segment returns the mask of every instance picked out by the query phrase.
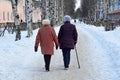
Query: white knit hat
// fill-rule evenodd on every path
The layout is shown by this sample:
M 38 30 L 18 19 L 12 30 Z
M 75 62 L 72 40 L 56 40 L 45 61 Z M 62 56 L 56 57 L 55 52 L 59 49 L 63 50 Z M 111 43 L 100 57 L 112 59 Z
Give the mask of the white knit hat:
M 69 15 L 65 15 L 64 18 L 64 22 L 72 20 L 71 19 L 71 17 Z
M 43 25 L 48 24 L 50 24 L 50 20 L 48 19 L 44 19 L 42 22 Z

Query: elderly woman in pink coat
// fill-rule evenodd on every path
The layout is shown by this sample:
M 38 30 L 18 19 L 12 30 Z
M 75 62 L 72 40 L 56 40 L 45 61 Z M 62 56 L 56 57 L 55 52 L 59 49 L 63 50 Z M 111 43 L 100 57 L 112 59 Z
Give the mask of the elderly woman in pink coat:
M 35 52 L 37 52 L 38 48 L 39 44 L 40 45 L 42 54 L 43 54 L 45 63 L 45 67 L 46 71 L 49 71 L 50 69 L 49 70 L 51 57 L 54 53 L 54 42 L 56 46 L 56 49 L 58 49 L 58 39 L 56 35 L 55 30 L 51 27 L 50 22 L 50 20 L 48 19 L 46 19 L 42 21 L 43 26 L 41 27 L 40 28 L 37 34 L 34 48 Z

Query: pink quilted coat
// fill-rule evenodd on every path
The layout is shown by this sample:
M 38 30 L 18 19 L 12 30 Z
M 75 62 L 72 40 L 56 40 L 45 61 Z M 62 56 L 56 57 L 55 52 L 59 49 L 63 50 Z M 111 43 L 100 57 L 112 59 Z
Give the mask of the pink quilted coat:
M 36 38 L 35 45 L 37 48 L 40 44 L 42 54 L 43 54 L 46 55 L 44 54 L 53 55 L 54 53 L 54 43 L 57 47 L 58 45 L 58 39 L 56 35 L 55 30 L 49 25 L 44 25 L 44 26 L 40 28 L 38 32 Z

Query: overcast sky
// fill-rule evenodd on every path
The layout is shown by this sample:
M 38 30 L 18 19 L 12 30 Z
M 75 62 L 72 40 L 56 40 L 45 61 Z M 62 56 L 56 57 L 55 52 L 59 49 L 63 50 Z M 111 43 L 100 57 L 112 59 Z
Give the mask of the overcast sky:
M 81 4 L 80 6 L 81 0 L 77 0 L 76 6 L 75 10 L 81 6 Z

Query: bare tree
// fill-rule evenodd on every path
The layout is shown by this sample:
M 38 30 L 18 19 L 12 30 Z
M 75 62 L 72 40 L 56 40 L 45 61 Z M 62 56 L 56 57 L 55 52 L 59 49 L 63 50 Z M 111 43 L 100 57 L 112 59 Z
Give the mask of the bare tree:
M 62 20 L 63 18 L 63 0 L 41 0 L 42 6 L 41 5 L 42 9 L 42 19 L 47 18 L 49 18 L 51 21 L 51 25 L 60 24 L 64 21 Z
M 57 6 L 55 7 L 57 7 L 56 10 L 57 16 L 56 14 L 57 21 L 58 26 L 59 25 L 63 23 L 64 10 L 64 0 L 56 0 L 56 2 Z
M 81 8 L 78 8 L 75 13 L 74 16 L 74 18 L 80 18 L 82 13 Z
M 31 37 L 33 35 L 32 28 L 32 14 L 33 10 L 32 5 L 32 0 L 25 0 L 25 7 L 26 15 L 25 13 L 26 17 L 27 27 L 28 33 L 27 31 L 27 36 L 25 37 Z
M 75 6 L 76 0 L 64 0 L 64 13 L 65 15 L 69 15 L 73 17 L 75 12 Z
M 82 16 L 85 17 L 91 18 L 92 17 L 95 15 L 95 10 L 96 6 L 95 8 L 97 1 L 98 0 L 82 0 L 82 7 L 81 5 L 82 9 Z
M 15 24 L 14 22 L 15 26 L 16 36 L 15 41 L 22 39 L 21 38 L 20 29 L 20 25 L 19 14 L 17 12 L 17 8 L 18 0 L 11 0 L 12 7 L 14 19 Z

